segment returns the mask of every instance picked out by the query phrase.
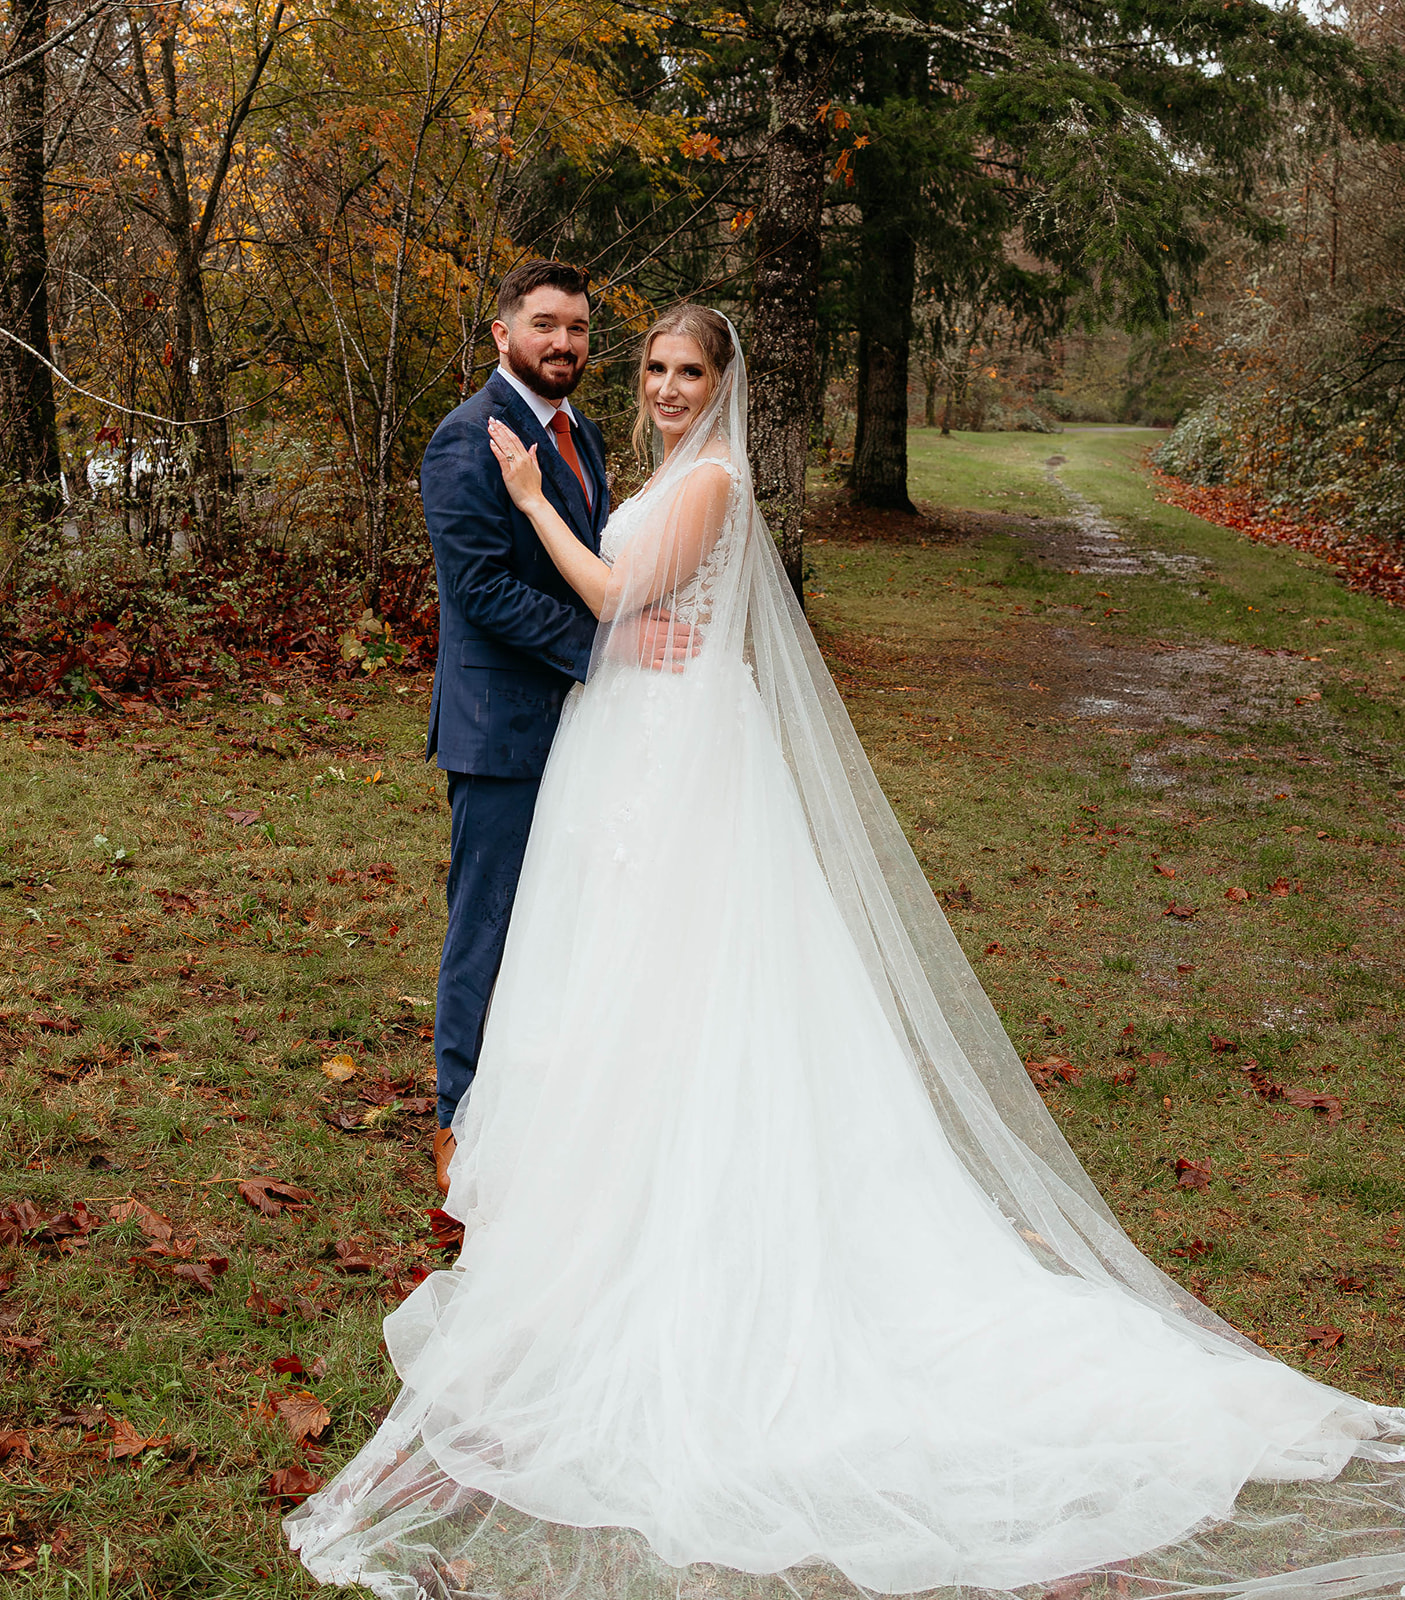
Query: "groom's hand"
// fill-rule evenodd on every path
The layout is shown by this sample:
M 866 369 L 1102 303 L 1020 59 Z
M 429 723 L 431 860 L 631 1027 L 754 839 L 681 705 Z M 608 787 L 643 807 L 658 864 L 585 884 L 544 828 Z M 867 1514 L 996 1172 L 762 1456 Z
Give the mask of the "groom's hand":
M 669 611 L 656 607 L 641 613 L 637 620 L 638 661 L 645 668 L 656 671 L 683 672 L 692 657 L 697 655 L 701 645 L 694 639 L 694 631 L 688 624 L 675 619 Z

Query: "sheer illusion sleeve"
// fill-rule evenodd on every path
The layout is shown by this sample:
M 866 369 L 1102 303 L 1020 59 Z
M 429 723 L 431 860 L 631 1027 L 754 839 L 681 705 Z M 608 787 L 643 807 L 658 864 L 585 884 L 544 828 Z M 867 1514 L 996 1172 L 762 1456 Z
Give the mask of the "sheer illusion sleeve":
M 620 620 L 651 605 L 675 603 L 713 552 L 725 528 L 733 480 L 725 462 L 704 458 L 695 463 L 661 502 L 657 511 L 620 553 L 614 565 L 600 617 L 602 624 Z

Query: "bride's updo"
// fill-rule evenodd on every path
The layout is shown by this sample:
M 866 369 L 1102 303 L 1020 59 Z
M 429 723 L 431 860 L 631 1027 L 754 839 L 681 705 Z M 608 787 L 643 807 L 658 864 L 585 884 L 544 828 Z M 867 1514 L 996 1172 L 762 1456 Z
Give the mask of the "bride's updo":
M 652 428 L 644 387 L 645 374 L 653 342 L 658 336 L 687 336 L 695 340 L 701 350 L 711 398 L 733 354 L 732 335 L 726 319 L 710 308 L 689 302 L 682 302 L 663 313 L 648 330 L 642 344 L 636 381 L 637 415 L 632 434 L 632 442 L 637 457 L 644 463 L 648 459 Z

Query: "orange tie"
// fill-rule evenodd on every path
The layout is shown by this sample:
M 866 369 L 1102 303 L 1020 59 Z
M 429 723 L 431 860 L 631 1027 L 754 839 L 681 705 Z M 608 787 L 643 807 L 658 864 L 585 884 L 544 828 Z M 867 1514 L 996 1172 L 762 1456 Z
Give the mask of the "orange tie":
M 592 503 L 590 488 L 577 453 L 572 435 L 570 417 L 559 407 L 553 414 L 550 420 L 550 426 L 555 434 L 560 453 L 568 465 L 572 469 L 580 483 L 588 506 Z

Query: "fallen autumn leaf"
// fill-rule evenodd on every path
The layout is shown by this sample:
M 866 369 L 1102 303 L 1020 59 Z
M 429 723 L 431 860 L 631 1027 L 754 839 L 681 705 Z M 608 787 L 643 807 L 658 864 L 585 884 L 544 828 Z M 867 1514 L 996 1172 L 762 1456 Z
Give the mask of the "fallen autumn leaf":
M 348 1054 L 342 1053 L 326 1059 L 321 1063 L 321 1071 L 332 1082 L 346 1082 L 357 1075 L 359 1068 L 354 1058 Z
M 277 1401 L 276 1410 L 295 1443 L 301 1444 L 322 1434 L 331 1422 L 330 1413 L 316 1395 L 306 1391 L 298 1391 Z
M 299 1504 L 322 1487 L 325 1481 L 320 1475 L 302 1466 L 294 1466 L 276 1470 L 265 1479 L 264 1492 L 271 1497 L 285 1501 L 293 1505 Z
M 279 1217 L 285 1208 L 296 1208 L 314 1198 L 311 1191 L 270 1178 L 258 1177 L 241 1181 L 238 1186 L 238 1192 L 245 1202 L 265 1216 L 272 1218 Z

